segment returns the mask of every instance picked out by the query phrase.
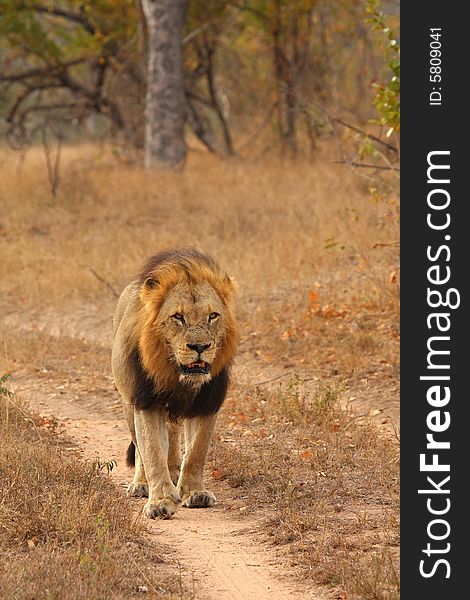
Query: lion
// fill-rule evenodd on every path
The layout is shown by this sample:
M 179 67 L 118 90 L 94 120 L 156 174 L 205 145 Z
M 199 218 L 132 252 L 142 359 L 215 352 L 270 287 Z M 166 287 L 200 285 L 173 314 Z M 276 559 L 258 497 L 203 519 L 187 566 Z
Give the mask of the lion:
M 171 249 L 159 253 L 149 259 L 136 279 L 126 287 L 119 298 L 113 321 L 114 335 L 112 354 L 112 368 L 115 382 L 123 401 L 125 415 L 132 440 L 127 452 L 127 464 L 136 468 L 134 478 L 128 489 L 128 495 L 149 498 L 143 510 L 147 518 L 170 518 L 180 505 L 192 508 L 213 506 L 216 501 L 215 495 L 204 487 L 203 468 L 218 412 L 225 398 L 229 383 L 230 368 L 236 353 L 239 336 L 233 312 L 235 285 L 232 279 L 221 271 L 213 259 L 193 249 Z M 185 454 L 181 457 L 181 425 L 185 436 Z

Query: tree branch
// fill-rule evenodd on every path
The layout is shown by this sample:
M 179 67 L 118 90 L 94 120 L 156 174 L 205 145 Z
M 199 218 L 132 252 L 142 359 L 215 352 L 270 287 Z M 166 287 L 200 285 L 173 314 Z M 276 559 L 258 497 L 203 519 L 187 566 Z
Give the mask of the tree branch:
M 260 10 L 257 9 L 251 6 L 249 6 L 247 2 L 240 3 L 233 0 L 228 0 L 227 3 L 228 5 L 238 9 L 238 10 L 243 11 L 249 12 L 268 23 L 270 19 L 268 16 Z
M 45 67 L 29 69 L 20 73 L 12 74 L 0 74 L 0 81 L 5 82 L 18 82 L 37 77 L 49 77 L 56 76 L 57 72 L 82 63 L 87 62 L 88 59 L 82 58 L 71 60 L 64 63 L 59 63 L 55 65 L 46 65 Z
M 52 16 L 64 18 L 80 25 L 93 36 L 96 33 L 97 29 L 89 18 L 84 13 L 83 8 L 79 14 L 54 6 L 52 7 L 35 4 L 31 7 L 37 12 Z M 29 8 L 25 5 L 22 5 L 21 8 Z
M 69 110 L 78 108 L 82 109 L 86 108 L 86 103 L 76 102 L 72 102 L 68 103 L 63 101 L 62 103 L 42 104 L 37 105 L 25 108 L 21 115 L 27 116 L 26 115 L 31 112 L 37 112 L 59 110 Z
M 24 100 L 35 90 L 28 88 L 18 95 L 14 103 L 5 120 L 9 123 L 12 123 L 16 114 Z
M 32 86 L 28 86 L 23 92 L 18 95 L 12 107 L 5 120 L 10 123 L 14 120 L 15 116 L 19 109 L 22 103 L 26 100 L 28 96 L 37 91 L 58 88 L 65 87 L 60 83 L 49 82 Z
M 186 90 L 185 93 L 188 99 L 193 100 L 213 110 L 214 109 L 213 105 L 210 101 L 191 90 Z
M 214 77 L 213 55 L 215 51 L 214 47 L 209 42 L 206 36 L 204 36 L 204 44 L 206 55 L 205 57 L 207 62 L 206 73 L 207 85 L 214 111 L 215 111 L 221 125 L 223 137 L 227 154 L 231 156 L 235 156 L 230 130 L 228 124 L 217 96 L 217 92 Z
M 194 30 L 190 32 L 185 36 L 183 37 L 182 41 L 182 45 L 186 45 L 187 44 L 191 41 L 198 35 L 203 32 L 210 27 L 210 23 L 206 22 Z
M 209 137 L 207 129 L 204 125 L 203 121 L 195 108 L 193 102 L 191 102 L 191 98 L 190 94 L 186 92 L 186 98 L 189 111 L 188 118 L 189 123 L 195 134 L 211 153 L 215 153 L 216 150 L 212 142 Z
M 331 117 L 331 120 L 350 129 L 379 144 L 396 153 L 399 153 L 396 147 L 386 142 L 374 135 L 364 131 L 357 127 L 346 122 L 339 118 Z

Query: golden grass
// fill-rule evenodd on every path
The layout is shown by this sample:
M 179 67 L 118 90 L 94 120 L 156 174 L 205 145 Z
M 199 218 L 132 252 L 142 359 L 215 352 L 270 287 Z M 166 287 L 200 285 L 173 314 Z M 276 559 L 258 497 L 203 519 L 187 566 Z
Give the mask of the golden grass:
M 65 150 L 58 196 L 54 199 L 49 194 L 43 156 L 39 150 L 31 149 L 22 163 L 18 155 L 4 154 L 0 156 L 0 186 L 2 201 L 0 249 L 2 256 L 0 275 L 3 289 L 25 304 L 33 306 L 39 302 L 62 307 L 65 301 L 99 300 L 103 295 L 103 283 L 94 275 L 93 270 L 118 291 L 148 256 L 163 247 L 191 245 L 213 254 L 241 283 L 243 297 L 272 297 L 286 289 L 304 294 L 322 274 L 329 274 L 324 289 L 325 298 L 349 298 L 357 289 L 367 301 L 378 302 L 397 288 L 387 282 L 391 271 L 396 265 L 395 250 L 387 247 L 372 249 L 374 243 L 397 240 L 397 215 L 393 200 L 373 203 L 368 192 L 369 183 L 342 166 L 321 162 L 296 164 L 274 161 L 255 165 L 198 155 L 192 156 L 184 174 L 146 173 L 142 169 L 120 163 L 104 150 L 91 146 Z
M 312 386 L 295 380 L 285 385 L 275 386 L 268 392 L 257 389 L 239 390 L 230 400 L 222 417 L 221 431 L 211 455 L 211 466 L 217 479 L 225 479 L 234 489 L 234 495 L 243 500 L 249 511 L 268 511 L 269 517 L 265 519 L 265 533 L 274 545 L 288 546 L 289 568 L 305 580 L 311 578 L 335 589 L 335 597 L 365 600 L 398 600 L 400 589 L 398 555 L 399 473 L 397 441 L 381 439 L 376 429 L 366 424 L 359 425 L 354 417 L 340 408 L 341 386 L 323 383 Z
M 234 495 L 242 500 L 250 511 L 268 510 L 268 516 L 264 521 L 266 537 L 274 544 L 288 548 L 289 569 L 303 579 L 313 578 L 317 583 L 332 586 L 337 593 L 334 597 L 367 600 L 399 600 L 398 529 L 399 501 L 399 464 L 396 440 L 383 439 L 371 425 L 360 424 L 340 407 L 341 386 L 334 383 L 307 384 L 297 380 L 265 391 L 255 388 L 236 391 L 228 402 L 221 417 L 220 434 L 211 453 L 211 463 L 216 479 L 225 479 L 234 489 Z
M 102 382 L 109 371 L 107 352 L 114 298 L 150 254 L 169 246 L 194 246 L 213 255 L 236 278 L 240 286 L 239 315 L 242 336 L 238 365 L 244 383 L 236 383 L 222 412 L 212 465 L 256 511 L 256 505 L 272 512 L 264 525 L 272 540 L 290 549 L 293 569 L 334 587 L 349 598 L 394 599 L 398 593 L 397 569 L 398 503 L 397 443 L 393 436 L 384 437 L 339 409 L 339 403 L 353 395 L 361 398 L 361 410 L 381 409 L 395 399 L 398 368 L 398 204 L 393 190 L 382 196 L 370 190 L 373 182 L 325 159 L 309 163 L 223 161 L 214 157 L 192 153 L 184 173 L 147 173 L 137 167 L 123 164 L 106 148 L 85 146 L 65 149 L 58 196 L 53 199 L 48 190 L 44 159 L 39 150 L 31 150 L 23 162 L 9 152 L 0 156 L 0 254 L 1 309 L 5 315 L 20 313 L 4 330 L 15 342 L 3 339 L 11 366 L 48 378 L 36 370 L 42 360 L 82 388 L 80 394 L 102 394 Z M 27 335 L 14 329 L 22 315 L 29 324 L 47 312 L 52 316 L 57 332 L 34 333 L 33 325 Z M 265 368 L 268 374 L 260 379 L 294 378 L 289 386 L 255 386 Z M 95 332 L 85 321 L 90 311 L 108 321 Z M 304 386 L 295 380 L 296 374 L 309 380 Z M 71 332 L 86 340 L 76 344 Z M 49 333 L 61 336 L 61 347 Z
M 137 597 L 142 595 L 142 588 L 146 588 L 148 597 L 184 598 L 178 577 L 163 560 L 161 550 L 147 539 L 139 517 L 135 517 L 129 501 L 118 490 L 108 477 L 99 474 L 97 465 L 83 462 L 69 451 L 62 450 L 56 437 L 44 425 L 45 421 L 31 415 L 21 404 L 16 396 L 11 399 L 0 392 L 0 548 L 2 555 L 0 566 L 0 586 L 2 597 L 22 600 L 60 598 L 66 600 L 75 600 Z

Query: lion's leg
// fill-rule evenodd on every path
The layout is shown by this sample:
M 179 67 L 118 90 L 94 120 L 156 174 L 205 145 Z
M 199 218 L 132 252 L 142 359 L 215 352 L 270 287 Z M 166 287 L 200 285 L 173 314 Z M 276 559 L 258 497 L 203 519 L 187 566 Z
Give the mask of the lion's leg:
M 149 499 L 144 508 L 144 514 L 150 518 L 162 517 L 167 518 L 172 516 L 181 500 L 171 479 L 167 464 L 168 450 L 168 431 L 164 416 L 157 410 L 136 410 L 134 412 L 134 421 L 137 446 L 141 456 L 149 488 Z
M 129 485 L 128 490 L 128 494 L 133 497 L 149 497 L 149 488 L 147 480 L 141 455 L 136 445 L 135 452 L 135 472 L 133 482 Z M 134 440 L 134 444 L 136 443 Z
M 217 500 L 213 493 L 205 489 L 203 482 L 203 471 L 206 457 L 211 437 L 215 424 L 217 415 L 202 417 L 197 417 L 184 421 L 185 437 L 185 446 L 186 448 L 181 469 L 181 474 L 178 483 L 178 491 L 182 499 L 182 505 L 193 508 L 213 506 Z
M 174 484 L 176 485 L 180 472 L 182 459 L 181 454 L 181 428 L 179 424 L 175 423 L 171 423 L 168 428 L 168 438 L 169 442 L 168 455 L 168 466 L 171 478 Z
M 135 441 L 135 437 L 134 414 L 134 409 L 135 411 L 134 405 L 123 401 L 123 406 L 125 418 L 131 434 L 133 441 Z
M 134 421 L 134 405 L 125 403 L 124 406 L 124 414 L 130 430 L 132 440 L 135 446 L 135 472 L 133 482 L 128 487 L 128 495 L 135 497 L 148 497 L 148 486 L 144 468 L 141 456 L 137 446 Z

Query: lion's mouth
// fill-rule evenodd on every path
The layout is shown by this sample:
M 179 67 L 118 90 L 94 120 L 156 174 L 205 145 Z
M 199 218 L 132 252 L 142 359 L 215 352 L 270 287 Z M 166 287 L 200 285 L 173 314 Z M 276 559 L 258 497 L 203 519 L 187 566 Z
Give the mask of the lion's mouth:
M 185 375 L 190 374 L 208 374 L 210 370 L 210 364 L 202 360 L 199 360 L 192 363 L 185 365 L 181 364 L 180 367 L 181 372 Z

